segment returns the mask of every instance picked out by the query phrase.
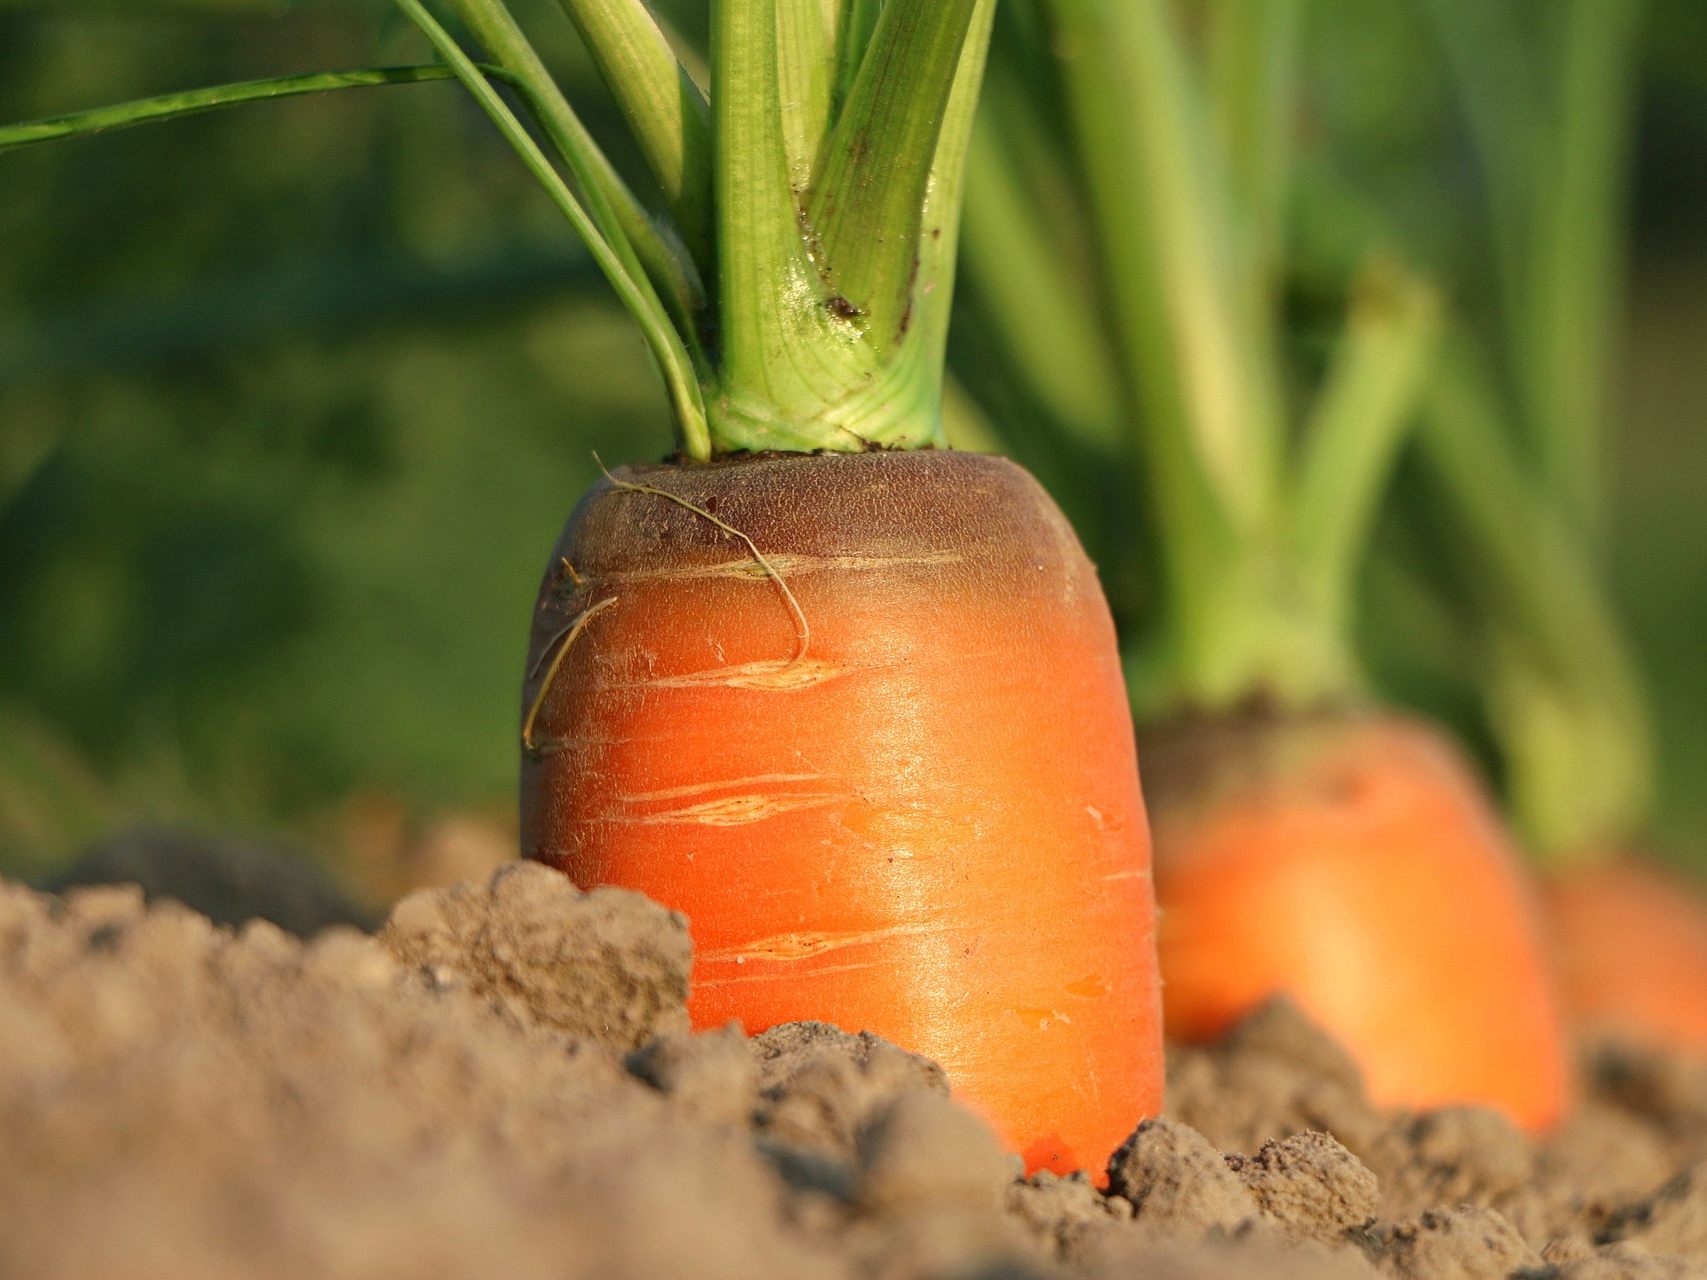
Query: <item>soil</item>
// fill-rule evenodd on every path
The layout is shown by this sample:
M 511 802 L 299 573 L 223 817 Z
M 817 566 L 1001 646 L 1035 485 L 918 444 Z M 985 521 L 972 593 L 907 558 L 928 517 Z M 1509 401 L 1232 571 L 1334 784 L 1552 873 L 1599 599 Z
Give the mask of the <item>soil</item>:
M 799 1022 L 748 1039 L 735 1029 L 691 1036 L 684 1008 L 691 954 L 687 920 L 629 892 L 579 892 L 554 871 L 517 863 L 487 881 L 403 898 L 377 936 L 335 925 L 305 941 L 261 921 L 233 929 L 134 887 L 83 887 L 56 897 L 0 882 L 0 1277 L 201 1280 L 205 1277 L 741 1277 L 1003 1280 L 1056 1277 L 1542 1278 L 1707 1277 L 1707 1068 L 1609 1042 L 1586 1050 L 1581 1103 L 1559 1133 L 1537 1145 L 1488 1111 L 1396 1113 L 1372 1109 L 1346 1056 L 1283 1002 L 1267 1006 L 1214 1047 L 1173 1052 L 1167 1115 L 1142 1122 L 1110 1163 L 1106 1191 L 1082 1175 L 1024 1178 L 981 1121 L 952 1101 L 940 1069 L 877 1038 Z

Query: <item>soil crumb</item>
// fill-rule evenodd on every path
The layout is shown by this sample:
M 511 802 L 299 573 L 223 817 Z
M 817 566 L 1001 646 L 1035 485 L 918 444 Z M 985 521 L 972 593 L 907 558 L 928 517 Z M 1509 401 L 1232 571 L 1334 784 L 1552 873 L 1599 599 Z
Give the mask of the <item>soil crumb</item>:
M 336 925 L 305 940 L 262 920 L 226 925 L 133 885 L 75 888 L 58 897 L 0 881 L 0 1276 L 96 1280 L 411 1277 L 979 1280 L 1270 1278 L 1596 1280 L 1707 1277 L 1707 1068 L 1610 1042 L 1584 1051 L 1582 1105 L 1554 1136 L 1534 1143 L 1488 1111 L 1388 1112 L 1370 1107 L 1347 1056 L 1283 1001 L 1262 1008 L 1218 1045 L 1173 1052 L 1168 1115 L 1140 1119 L 1105 1171 L 1026 1177 L 979 1118 L 953 1101 L 940 1068 L 874 1036 L 806 1022 L 748 1037 L 737 1027 L 691 1035 L 684 1006 L 691 961 L 688 921 L 639 896 L 609 889 L 585 894 L 545 868 L 511 864 L 484 882 L 412 893 L 375 935 Z

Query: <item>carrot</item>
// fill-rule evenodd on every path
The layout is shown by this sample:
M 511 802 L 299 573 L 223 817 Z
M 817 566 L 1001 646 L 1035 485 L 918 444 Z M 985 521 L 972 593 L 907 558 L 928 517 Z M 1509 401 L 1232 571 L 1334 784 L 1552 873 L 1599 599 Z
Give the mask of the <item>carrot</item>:
M 689 1006 L 698 1027 L 814 1019 L 877 1033 L 944 1063 L 953 1085 L 1034 1168 L 1097 1168 L 1161 1096 L 1160 1030 L 1147 838 L 1130 721 L 1111 622 L 1093 571 L 1060 512 L 1027 474 L 1006 461 L 942 454 L 942 370 L 966 138 L 982 68 L 993 0 L 893 0 L 882 8 L 807 0 L 718 0 L 712 10 L 710 101 L 704 100 L 639 0 L 566 0 L 666 197 L 674 233 L 660 236 L 586 137 L 497 0 L 457 0 L 455 7 L 492 60 L 536 108 L 582 190 L 562 184 L 474 64 L 414 0 L 399 0 L 511 137 L 593 249 L 654 348 L 676 412 L 678 461 L 610 473 L 572 512 L 540 590 L 523 690 L 521 816 L 525 851 L 583 884 L 635 888 L 689 915 L 698 953 Z
M 1158 850 L 1157 894 L 1166 907 L 1160 929 L 1161 962 L 1167 981 L 1166 1026 L 1170 1035 L 1186 1041 L 1213 1039 L 1274 993 L 1287 992 L 1319 1023 L 1334 1030 L 1363 1070 L 1371 1099 L 1382 1105 L 1431 1106 L 1473 1100 L 1499 1107 L 1528 1128 L 1544 1128 L 1559 1117 L 1568 1093 L 1560 1024 L 1533 903 L 1513 844 L 1472 771 L 1439 731 L 1420 721 L 1388 715 L 1329 713 L 1187 727 L 1147 738 L 1147 774 Z
M 1564 987 L 1571 1016 L 1585 1029 L 1615 1032 L 1651 1043 L 1707 1056 L 1707 909 L 1688 883 L 1645 859 L 1617 857 L 1554 873 L 1547 886 L 1549 920 L 1559 946 Z
M 1096 1167 L 1160 1101 L 1161 1065 L 1146 827 L 1113 632 L 1093 571 L 1056 507 L 1022 470 L 1003 460 L 951 453 L 879 453 L 624 469 L 581 502 L 558 544 L 536 617 L 524 703 L 536 708 L 523 773 L 524 852 L 565 869 L 578 883 L 631 886 L 689 913 L 697 946 L 690 1012 L 700 1028 L 737 1020 L 751 1031 L 800 1018 L 871 1030 L 934 1058 L 1033 1168 Z
M 1129 527 L 1126 581 L 1160 577 L 1160 593 L 1127 604 L 1141 622 L 1133 652 L 1153 835 L 1166 1027 L 1182 1039 L 1212 1038 L 1273 993 L 1288 993 L 1349 1048 L 1384 1104 L 1484 1103 L 1536 1128 L 1557 1118 L 1569 1093 L 1565 1048 L 1532 893 L 1487 795 L 1437 730 L 1389 715 L 1363 685 L 1351 636 L 1360 560 L 1396 455 L 1415 421 L 1442 320 L 1436 291 L 1400 259 L 1372 253 L 1351 284 L 1342 328 L 1320 376 L 1293 369 L 1279 301 L 1287 239 L 1284 218 L 1299 5 L 1213 6 L 1190 32 L 1165 0 L 1048 0 L 1051 60 L 1021 38 L 995 46 L 1021 90 L 996 101 L 977 151 L 981 189 L 1007 205 L 969 208 L 968 259 L 981 280 L 996 280 L 1016 262 L 1054 283 L 1019 298 L 996 283 L 982 288 L 1033 395 L 1088 452 L 1121 455 L 1148 486 L 1148 531 Z M 1074 278 L 1071 254 L 1048 252 L 1050 227 L 1090 227 L 1097 267 Z M 1113 326 L 1061 324 L 1061 299 L 1095 297 Z M 1064 343 L 1095 377 L 1052 379 Z M 1062 135 L 1077 145 L 1077 170 L 1058 165 L 1049 142 Z M 1134 442 L 1108 429 L 1124 412 L 1140 421 Z M 1061 219 L 1062 187 L 1079 208 Z

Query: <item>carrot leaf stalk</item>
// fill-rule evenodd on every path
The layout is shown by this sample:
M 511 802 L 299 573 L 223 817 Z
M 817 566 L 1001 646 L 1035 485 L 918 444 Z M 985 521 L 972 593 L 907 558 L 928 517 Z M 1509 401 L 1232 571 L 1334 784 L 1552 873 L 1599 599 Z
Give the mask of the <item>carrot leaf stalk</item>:
M 1653 744 L 1645 699 L 1635 663 L 1580 538 L 1565 512 L 1529 474 L 1515 446 L 1517 435 L 1468 340 L 1460 334 L 1451 344 L 1428 393 L 1421 443 L 1425 457 L 1442 482 L 1460 543 L 1462 572 L 1488 624 L 1490 715 L 1507 755 L 1511 807 L 1532 848 L 1555 862 L 1600 853 L 1639 828 L 1651 803 Z
M 1167 598 L 1159 647 L 1143 667 L 1153 711 L 1173 703 L 1217 712 L 1258 698 L 1302 707 L 1352 691 L 1358 680 L 1349 644 L 1350 583 L 1377 502 L 1416 410 L 1438 323 L 1434 292 L 1395 261 L 1373 267 L 1357 290 L 1326 379 L 1295 426 L 1282 359 L 1277 293 L 1286 203 L 1284 138 L 1296 79 L 1298 5 L 1208 5 L 1207 56 L 1199 60 L 1165 0 L 1048 0 L 1069 122 L 1101 258 L 1125 402 L 1139 424 L 1137 463 L 1154 496 Z
M 712 146 L 709 105 L 641 0 L 561 0 L 562 7 L 581 35 L 657 179 L 683 242 L 690 248 L 703 272 L 712 266 Z
M 233 106 L 348 89 L 453 79 L 455 73 L 446 66 L 429 64 L 313 73 L 259 79 L 165 94 L 37 120 L 0 125 L 0 151 L 51 141 L 183 118 Z M 486 73 L 501 78 L 499 70 L 487 67 Z
M 747 450 L 841 451 L 941 445 L 942 358 L 967 142 L 994 0 L 893 0 L 885 6 L 805 0 L 721 0 L 713 6 L 710 102 L 706 102 L 639 0 L 563 0 L 654 169 L 675 224 L 660 234 L 591 141 L 501 0 L 445 0 L 512 82 L 560 154 L 569 180 L 552 166 L 460 46 L 418 0 L 397 0 L 496 122 L 584 240 L 643 329 L 671 393 L 680 448 L 692 460 Z

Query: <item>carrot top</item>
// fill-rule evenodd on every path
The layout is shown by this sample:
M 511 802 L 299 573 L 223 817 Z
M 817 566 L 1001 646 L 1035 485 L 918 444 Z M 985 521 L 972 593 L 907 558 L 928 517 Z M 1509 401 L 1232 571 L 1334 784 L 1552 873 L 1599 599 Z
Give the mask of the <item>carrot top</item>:
M 1151 709 L 1225 709 L 1252 699 L 1303 706 L 1348 692 L 1359 680 L 1349 638 L 1354 575 L 1378 499 L 1414 411 L 1439 322 L 1435 292 L 1395 257 L 1371 247 L 1323 375 L 1302 395 L 1295 394 L 1279 309 L 1281 270 L 1286 260 L 1290 137 L 1301 3 L 1222 0 L 1200 6 L 1204 23 L 1189 36 L 1166 0 L 1043 0 L 1011 16 L 994 55 L 1007 64 L 974 143 L 974 200 L 968 210 L 968 263 L 1035 394 L 1070 431 L 1122 453 L 1149 489 L 1165 586 L 1159 635 L 1133 683 Z M 1048 226 L 1081 225 L 1099 268 L 1073 271 L 1070 255 L 1048 253 Z M 1013 263 L 1043 282 L 1020 296 L 1006 285 Z M 1072 319 L 1070 299 L 1093 299 Z
M 981 75 L 992 0 L 713 0 L 709 94 L 690 78 L 641 0 L 562 0 L 641 146 L 670 210 L 660 227 L 598 150 L 501 0 L 444 0 L 519 92 L 569 173 L 562 175 L 497 92 L 492 78 L 418 0 L 397 0 L 509 139 L 581 236 L 643 331 L 669 388 L 679 447 L 693 460 L 744 450 L 841 451 L 939 445 L 943 350 L 950 302 L 965 143 Z
M 439 54 L 442 64 L 291 76 L 185 92 L 0 128 L 0 149 L 181 116 L 260 99 L 456 77 L 489 115 L 581 239 L 640 328 L 667 385 L 680 452 L 694 461 L 742 451 L 860 451 L 874 447 L 921 448 L 942 443 L 943 352 L 952 293 L 965 152 L 995 0 L 713 0 L 709 93 L 688 74 L 643 0 L 562 0 L 646 159 L 668 211 L 657 216 L 642 203 L 596 144 L 503 0 L 437 0 L 464 28 L 453 35 L 422 0 L 395 0 Z

